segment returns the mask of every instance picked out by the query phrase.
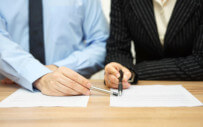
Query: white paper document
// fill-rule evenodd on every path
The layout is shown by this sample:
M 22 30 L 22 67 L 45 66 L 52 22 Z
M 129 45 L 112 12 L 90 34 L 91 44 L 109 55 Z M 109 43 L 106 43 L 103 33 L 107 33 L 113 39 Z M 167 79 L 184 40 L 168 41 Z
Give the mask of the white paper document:
M 117 107 L 188 107 L 199 106 L 203 106 L 203 104 L 198 100 L 189 92 L 183 87 L 180 85 L 144 85 L 138 86 L 132 86 L 128 89 L 123 91 L 123 92 L 122 96 L 117 96 L 119 97 L 114 96 L 110 96 L 110 106 Z M 118 91 L 113 89 L 112 89 L 112 91 Z
M 0 103 L 0 107 L 40 107 L 38 106 L 47 107 L 53 107 L 57 106 L 62 107 L 86 107 L 89 99 L 89 96 L 73 96 L 59 97 L 47 96 L 40 93 L 42 92 L 31 92 L 21 88 L 12 94 Z

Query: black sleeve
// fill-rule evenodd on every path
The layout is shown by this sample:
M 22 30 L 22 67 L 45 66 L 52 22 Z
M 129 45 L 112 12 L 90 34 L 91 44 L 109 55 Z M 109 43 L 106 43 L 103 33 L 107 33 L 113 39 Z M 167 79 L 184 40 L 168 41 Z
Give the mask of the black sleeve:
M 111 3 L 111 13 L 110 15 L 111 19 L 110 32 L 110 36 L 107 42 L 107 47 L 106 45 L 107 50 L 107 54 L 105 64 L 107 64 L 111 62 L 117 62 L 121 64 L 126 67 L 132 71 L 134 70 L 133 58 L 131 52 L 131 38 L 130 38 L 128 29 L 126 26 L 126 25 L 122 11 L 124 9 L 125 5 L 124 0 L 112 0 Z

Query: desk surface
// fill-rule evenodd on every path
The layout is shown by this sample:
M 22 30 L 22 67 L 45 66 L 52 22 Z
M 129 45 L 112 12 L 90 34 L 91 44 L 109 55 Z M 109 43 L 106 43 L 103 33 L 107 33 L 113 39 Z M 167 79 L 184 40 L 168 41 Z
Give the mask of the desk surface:
M 49 108 L 47 107 L 25 108 L 0 108 L 0 127 L 15 127 L 39 127 L 43 126 L 50 127 L 55 126 L 60 127 L 64 126 L 65 127 L 164 127 L 168 126 L 175 127 L 203 127 L 203 107 L 194 107 L 190 108 L 186 107 L 172 108 L 119 108 L 109 107 L 110 96 L 95 92 L 90 98 L 88 104 L 87 108 L 76 108 L 54 107 Z M 173 84 L 181 84 L 188 90 L 196 97 L 203 102 L 203 82 L 177 82 L 155 81 L 140 81 L 138 85 L 166 84 L 164 85 Z M 0 84 L 0 101 L 18 89 L 19 87 L 15 85 L 4 85 Z M 96 86 L 107 89 L 104 85 L 102 81 L 96 80 L 98 81 L 91 81 Z

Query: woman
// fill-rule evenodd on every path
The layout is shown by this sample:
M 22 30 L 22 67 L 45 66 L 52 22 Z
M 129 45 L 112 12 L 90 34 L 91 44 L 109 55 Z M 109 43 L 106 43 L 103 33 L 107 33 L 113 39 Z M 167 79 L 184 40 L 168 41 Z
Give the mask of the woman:
M 139 80 L 195 80 L 193 81 L 203 80 L 203 0 L 112 0 L 111 9 L 111 32 L 110 37 L 107 43 L 107 52 L 105 72 L 105 82 L 108 87 L 117 88 L 118 84 L 119 70 L 124 71 L 123 85 L 125 89 L 131 86 L 127 81 L 132 77 L 135 84 Z M 134 44 L 136 53 L 136 65 L 133 64 L 133 58 L 131 52 L 131 40 Z

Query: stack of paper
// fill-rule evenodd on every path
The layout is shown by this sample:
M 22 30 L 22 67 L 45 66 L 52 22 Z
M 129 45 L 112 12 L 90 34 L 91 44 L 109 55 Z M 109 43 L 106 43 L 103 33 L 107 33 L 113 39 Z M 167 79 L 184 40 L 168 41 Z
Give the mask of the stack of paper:
M 43 106 L 50 107 L 54 106 L 69 107 L 86 107 L 89 99 L 89 96 L 73 96 L 59 97 L 47 96 L 40 93 L 42 92 L 31 92 L 24 89 L 20 89 L 18 90 L 12 94 L 7 98 L 1 102 L 0 103 L 0 107 L 34 107 Z
M 123 91 L 123 95 L 118 97 L 112 96 L 110 98 L 110 106 L 117 107 L 178 107 L 183 106 L 187 107 L 196 106 L 202 106 L 203 104 L 198 100 L 183 87 L 180 85 L 144 85 L 140 86 L 136 85 L 138 86 L 132 86 L 128 89 Z M 111 90 L 116 91 L 118 90 L 113 90 L 113 89 Z

